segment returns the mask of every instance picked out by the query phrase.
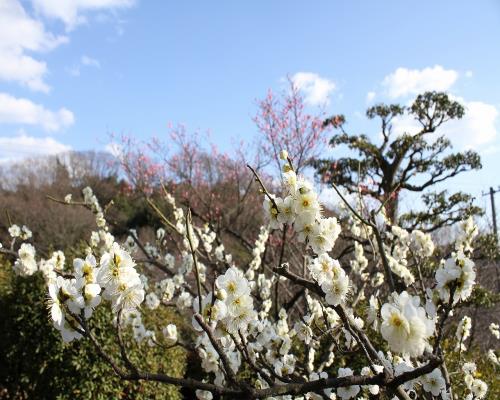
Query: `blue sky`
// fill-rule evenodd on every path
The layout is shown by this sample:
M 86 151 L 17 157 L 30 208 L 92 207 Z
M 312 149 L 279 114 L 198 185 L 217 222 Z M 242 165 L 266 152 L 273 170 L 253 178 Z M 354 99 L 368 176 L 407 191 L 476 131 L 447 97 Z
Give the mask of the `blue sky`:
M 376 126 L 367 123 L 363 116 L 367 106 L 378 101 L 408 102 L 419 90 L 446 89 L 466 105 L 472 116 L 450 129 L 450 137 L 459 148 L 472 147 L 483 155 L 484 171 L 457 178 L 459 188 L 479 195 L 491 185 L 497 187 L 500 149 L 498 113 L 500 109 L 500 3 L 496 1 L 424 1 L 414 2 L 388 1 L 257 1 L 179 2 L 132 0 L 0 0 L 0 88 L 0 160 L 10 160 L 34 154 L 51 153 L 67 149 L 105 149 L 111 132 L 128 134 L 141 138 L 166 135 L 168 122 L 184 123 L 191 129 L 211 129 L 213 141 L 228 150 L 232 138 L 254 138 L 257 132 L 251 118 L 256 112 L 255 100 L 264 96 L 269 88 L 280 91 L 285 75 L 301 77 L 305 96 L 326 106 L 329 112 L 346 114 L 350 130 L 376 134 Z

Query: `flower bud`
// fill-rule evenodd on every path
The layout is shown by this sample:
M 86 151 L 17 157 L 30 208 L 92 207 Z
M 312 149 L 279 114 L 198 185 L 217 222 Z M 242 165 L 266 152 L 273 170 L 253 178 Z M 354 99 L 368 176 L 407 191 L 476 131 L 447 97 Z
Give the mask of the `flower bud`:
M 218 300 L 223 301 L 227 298 L 227 292 L 223 289 L 218 289 L 215 291 L 215 295 Z
M 163 334 L 167 345 L 172 345 L 176 343 L 178 338 L 176 325 L 174 324 L 168 324 L 163 330 Z
M 288 154 L 287 150 L 284 150 L 284 149 L 280 151 L 279 155 L 281 160 L 285 160 L 285 162 L 288 158 Z

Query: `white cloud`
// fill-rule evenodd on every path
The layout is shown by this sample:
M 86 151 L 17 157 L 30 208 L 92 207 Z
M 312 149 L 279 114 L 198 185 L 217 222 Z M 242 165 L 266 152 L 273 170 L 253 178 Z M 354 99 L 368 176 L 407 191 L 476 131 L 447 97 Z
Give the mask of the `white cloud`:
M 28 136 L 22 129 L 17 136 L 7 137 L 0 137 L 0 162 L 11 161 L 22 158 L 35 156 L 57 154 L 71 150 L 70 146 L 61 143 L 50 137 L 36 138 L 38 137 Z
M 80 57 L 80 59 L 79 63 L 71 67 L 67 68 L 66 69 L 69 74 L 74 77 L 76 77 L 80 76 L 81 72 L 81 67 L 87 67 L 100 68 L 100 63 L 98 60 L 88 56 L 84 55 Z
M 322 77 L 317 74 L 308 72 L 298 72 L 292 76 L 292 80 L 299 90 L 305 93 L 305 102 L 311 105 L 319 105 L 328 104 L 330 94 L 335 90 L 336 86 L 334 82 Z
M 47 17 L 62 20 L 68 30 L 74 29 L 79 24 L 86 22 L 85 12 L 96 11 L 107 9 L 109 10 L 132 7 L 135 3 L 135 0 L 32 0 L 36 11 L 41 14 Z
M 45 62 L 38 61 L 29 56 L 24 55 L 20 53 L 6 52 L 2 52 L 0 49 L 0 57 L 1 61 L 0 66 L 0 80 L 9 81 L 14 81 L 18 82 L 32 90 L 47 93 L 50 91 L 50 86 L 44 82 L 43 78 L 47 72 L 47 67 Z
M 40 53 L 48 52 L 69 41 L 67 35 L 57 35 L 46 30 L 41 16 L 53 18 L 62 20 L 68 29 L 72 29 L 79 23 L 85 21 L 85 14 L 92 11 L 111 11 L 121 8 L 132 6 L 136 0 L 31 0 L 37 15 L 29 15 L 26 8 L 20 0 L 0 0 L 0 81 L 16 82 L 34 91 L 49 92 L 51 87 L 44 81 L 48 72 L 47 63 L 40 59 Z M 99 61 L 84 55 L 81 60 L 82 65 L 99 67 Z
M 47 110 L 43 105 L 37 104 L 25 98 L 17 98 L 5 93 L 0 93 L 0 123 L 35 125 L 40 126 L 47 131 L 58 131 L 71 125 L 74 123 L 74 116 L 72 112 L 65 108 L 61 108 L 56 111 Z
M 405 134 L 409 134 L 413 135 L 417 133 L 421 129 L 421 125 L 413 117 L 406 115 L 402 116 L 394 117 L 392 121 L 392 130 L 395 135 L 398 136 Z M 380 133 L 380 134 L 382 138 L 382 133 Z
M 376 92 L 372 91 L 371 91 L 367 93 L 366 98 L 366 103 L 372 103 L 376 96 Z
M 49 92 L 50 88 L 43 80 L 47 72 L 47 67 L 45 62 L 33 58 L 24 52 L 47 52 L 68 41 L 67 36 L 58 36 L 46 31 L 42 23 L 30 17 L 25 11 L 21 4 L 16 0 L 1 0 L 0 6 L 0 80 L 17 82 L 35 91 Z
M 98 60 L 85 55 L 84 54 L 81 58 L 81 61 L 82 65 L 92 67 L 100 68 L 100 63 Z
M 469 70 L 465 72 L 465 77 L 470 78 L 473 76 L 473 71 Z
M 497 139 L 498 133 L 496 126 L 499 113 L 496 107 L 493 105 L 478 101 L 467 101 L 462 98 L 451 96 L 453 100 L 459 101 L 465 107 L 465 114 L 462 119 L 450 121 L 444 124 L 436 133 L 445 135 L 450 139 L 453 145 L 459 149 L 471 148 L 476 149 L 489 145 Z M 417 121 L 410 117 L 404 116 L 393 119 L 393 130 L 396 135 L 405 133 L 414 134 L 420 130 L 421 126 Z
M 446 91 L 454 84 L 458 77 L 458 72 L 454 70 L 445 70 L 440 64 L 433 67 L 428 67 L 421 70 L 414 69 L 400 68 L 384 78 L 382 85 L 385 86 L 388 95 L 393 98 L 402 97 L 409 95 L 415 95 L 423 92 L 432 90 L 441 91 Z
M 498 133 L 496 127 L 496 122 L 499 114 L 497 108 L 493 105 L 478 101 L 466 101 L 460 98 L 456 99 L 465 106 L 465 115 L 463 119 L 459 120 L 451 121 L 445 125 L 443 131 L 450 139 L 452 143 L 456 143 L 460 146 L 466 148 L 475 148 L 493 142 L 497 137 Z

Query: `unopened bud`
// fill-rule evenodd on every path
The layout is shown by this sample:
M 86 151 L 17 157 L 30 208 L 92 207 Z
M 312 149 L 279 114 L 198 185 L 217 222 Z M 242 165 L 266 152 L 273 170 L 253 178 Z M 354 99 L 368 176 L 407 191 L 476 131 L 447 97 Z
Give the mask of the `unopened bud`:
M 286 172 L 284 173 L 291 171 L 292 169 L 290 165 L 289 164 L 285 164 L 283 167 L 283 172 Z
M 215 291 L 215 295 L 218 300 L 223 301 L 227 298 L 227 294 L 225 290 L 223 289 L 218 289 Z
M 288 158 L 288 154 L 287 150 L 281 150 L 279 155 L 281 160 L 285 160 L 285 162 Z

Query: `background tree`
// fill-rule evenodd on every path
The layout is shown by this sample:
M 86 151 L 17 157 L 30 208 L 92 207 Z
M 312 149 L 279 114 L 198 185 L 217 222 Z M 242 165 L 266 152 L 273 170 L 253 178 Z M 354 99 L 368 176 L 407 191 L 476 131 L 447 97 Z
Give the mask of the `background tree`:
M 176 198 L 183 207 L 189 207 L 195 217 L 210 225 L 215 232 L 229 235 L 247 249 L 252 249 L 252 244 L 248 238 L 258 231 L 262 220 L 259 216 L 261 204 L 259 191 L 246 164 L 250 163 L 260 170 L 264 163 L 257 152 L 254 158 L 248 155 L 252 153 L 242 142 L 232 153 L 220 151 L 207 136 L 197 131 L 189 132 L 184 125 L 169 128 L 167 140 L 155 138 L 147 142 L 140 142 L 128 137 L 117 138 L 120 150 L 117 158 L 122 171 L 129 185 L 129 191 L 140 197 L 144 194 L 148 196 L 163 194 L 163 186 Z
M 294 158 L 293 162 L 298 173 L 302 172 L 303 168 L 312 160 L 320 156 L 326 144 L 329 126 L 322 123 L 326 115 L 321 111 L 315 114 L 309 113 L 305 108 L 304 98 L 297 85 L 289 77 L 287 89 L 277 96 L 270 90 L 265 98 L 258 102 L 258 111 L 253 119 L 261 136 L 259 148 L 267 162 L 274 163 L 279 171 L 281 163 L 279 154 L 282 149 L 286 149 Z
M 363 134 L 355 135 L 347 133 L 344 128 L 345 118 L 341 115 L 334 116 L 324 121 L 324 126 L 332 126 L 340 131 L 330 139 L 330 145 L 335 148 L 341 145 L 346 145 L 348 149 L 357 154 L 336 159 L 317 159 L 312 162 L 323 182 L 341 186 L 351 193 L 363 192 L 384 204 L 387 217 L 394 223 L 399 223 L 409 228 L 419 228 L 428 231 L 451 225 L 467 215 L 482 213 L 481 209 L 473 205 L 473 198 L 469 194 L 458 192 L 451 195 L 445 190 L 438 192 L 426 192 L 422 197 L 426 212 L 415 211 L 402 215 L 398 215 L 398 205 L 401 193 L 405 191 L 417 193 L 424 192 L 438 184 L 467 171 L 480 169 L 482 167 L 479 154 L 471 150 L 460 152 L 452 152 L 451 141 L 438 131 L 448 121 L 462 119 L 465 111 L 463 106 L 443 92 L 427 92 L 417 96 L 412 105 L 408 107 L 396 104 L 380 104 L 369 108 L 366 113 L 369 119 L 380 119 L 381 127 L 381 143 Z M 420 127 L 416 133 L 405 132 L 397 136 L 392 127 L 396 118 L 409 117 L 414 119 Z M 379 135 L 373 135 L 378 139 Z

